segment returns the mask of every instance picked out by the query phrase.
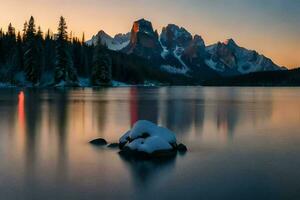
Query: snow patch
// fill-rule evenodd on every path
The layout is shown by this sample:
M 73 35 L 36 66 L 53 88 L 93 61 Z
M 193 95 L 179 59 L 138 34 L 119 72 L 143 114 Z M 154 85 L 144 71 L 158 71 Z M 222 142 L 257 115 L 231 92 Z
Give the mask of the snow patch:
M 183 70 L 185 70 L 185 72 L 188 72 L 189 70 L 188 66 L 182 61 L 181 56 L 182 58 L 182 54 L 184 50 L 182 47 L 180 47 L 176 46 L 176 47 L 173 53 L 174 55 L 178 60 L 184 68 Z
M 172 150 L 173 148 L 170 144 L 161 138 L 157 136 L 152 136 L 154 137 L 145 138 L 147 139 L 140 138 L 133 141 L 127 145 L 131 150 L 135 150 L 141 152 L 145 152 L 150 154 L 155 152 L 157 151 L 168 150 Z
M 13 84 L 7 83 L 0 83 L 0 88 L 7 88 L 16 87 L 12 85 Z
M 92 45 L 96 45 L 98 41 L 98 39 L 101 39 L 101 43 L 102 45 L 106 45 L 108 48 L 109 49 L 115 51 L 119 51 L 126 47 L 130 42 L 129 38 L 129 34 L 118 34 L 114 37 L 112 37 L 104 32 L 105 31 L 100 31 L 97 35 L 92 37 L 92 39 L 87 41 L 86 44 L 90 46 Z
M 165 71 L 169 73 L 176 74 L 186 74 L 187 72 L 187 70 L 185 69 L 181 69 L 174 67 L 170 65 L 162 65 L 160 66 L 161 70 Z
M 208 65 L 211 69 L 221 72 L 225 71 L 223 70 L 225 69 L 221 69 L 217 67 L 218 65 L 218 63 L 213 61 L 212 59 L 208 59 L 210 60 L 205 60 L 206 65 Z
M 60 81 L 59 83 L 54 86 L 57 87 L 63 87 L 67 86 L 67 83 L 64 81 Z
M 89 78 L 79 78 L 79 83 L 80 87 L 89 87 L 91 85 L 90 80 Z
M 160 44 L 163 49 L 163 51 L 161 53 L 161 57 L 165 59 L 169 53 L 169 52 L 166 46 L 163 45 L 161 41 L 161 37 L 159 40 L 159 42 Z
M 112 81 L 112 86 L 115 87 L 125 87 L 130 86 L 130 85 L 123 82 L 116 81 Z
M 174 133 L 168 129 L 158 126 L 155 124 L 149 121 L 143 120 L 136 122 L 131 130 L 124 134 L 119 140 L 120 144 L 123 144 L 131 150 L 135 151 L 144 152 L 150 154 L 155 153 L 153 152 L 168 150 L 172 150 L 173 148 L 172 144 L 176 144 L 177 141 Z
M 118 51 L 126 47 L 131 42 L 129 41 L 125 41 L 127 42 L 120 43 L 110 42 L 109 44 L 109 42 L 106 44 L 110 50 L 117 51 Z

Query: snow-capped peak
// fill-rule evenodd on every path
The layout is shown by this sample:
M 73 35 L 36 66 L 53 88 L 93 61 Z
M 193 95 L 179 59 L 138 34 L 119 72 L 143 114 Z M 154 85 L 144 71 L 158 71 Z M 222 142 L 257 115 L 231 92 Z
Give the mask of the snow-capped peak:
M 130 33 L 124 34 L 116 34 L 113 38 L 104 31 L 102 30 L 98 32 L 97 35 L 93 36 L 92 39 L 86 42 L 87 45 L 96 45 L 98 40 L 100 39 L 102 44 L 107 46 L 110 50 L 118 51 L 122 49 L 128 45 L 129 43 L 130 37 Z
M 241 74 L 260 71 L 272 71 L 281 70 L 281 67 L 273 63 L 271 59 L 259 54 L 255 51 L 244 48 L 237 45 L 233 39 L 228 39 L 228 40 L 210 46 L 205 49 L 211 55 L 210 58 L 212 60 L 205 61 L 208 63 L 214 63 L 214 65 L 209 67 L 215 69 L 218 65 L 218 69 L 223 71 L 224 73 L 228 73 L 228 75 Z

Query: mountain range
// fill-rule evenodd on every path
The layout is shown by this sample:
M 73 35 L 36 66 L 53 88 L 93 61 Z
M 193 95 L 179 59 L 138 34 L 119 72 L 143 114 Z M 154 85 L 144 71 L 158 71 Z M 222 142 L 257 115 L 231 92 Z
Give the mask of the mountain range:
M 172 74 L 178 74 L 190 77 L 195 77 L 200 80 L 210 79 L 217 76 L 225 77 L 242 75 L 255 72 L 278 71 L 286 70 L 286 68 L 275 64 L 271 59 L 253 50 L 250 50 L 240 46 L 232 39 L 207 46 L 200 35 L 193 35 L 187 30 L 174 24 L 170 24 L 162 28 L 160 33 L 154 29 L 151 22 L 143 19 L 134 22 L 130 32 L 123 34 L 118 34 L 113 37 L 101 30 L 86 43 L 89 45 L 96 44 L 100 38 L 102 44 L 107 46 L 110 50 L 124 53 L 130 55 L 134 55 L 150 61 L 154 66 L 165 72 Z

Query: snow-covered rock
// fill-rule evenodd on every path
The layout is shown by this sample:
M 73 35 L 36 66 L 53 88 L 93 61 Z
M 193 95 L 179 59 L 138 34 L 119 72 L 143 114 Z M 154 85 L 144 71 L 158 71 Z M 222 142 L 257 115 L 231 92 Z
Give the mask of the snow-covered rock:
M 126 146 L 128 147 L 132 150 L 135 150 L 141 152 L 145 152 L 149 154 L 151 154 L 155 152 L 155 151 L 172 150 L 173 148 L 169 143 L 160 137 L 156 136 L 155 136 L 144 139 L 145 138 L 139 138 L 134 140 Z
M 133 152 L 134 154 L 139 153 L 146 155 L 158 155 L 161 153 L 176 153 L 177 149 L 177 140 L 175 134 L 167 128 L 161 127 L 149 121 L 142 120 L 137 122 L 136 122 L 131 130 L 127 132 L 121 137 L 119 141 L 120 147 L 123 152 Z

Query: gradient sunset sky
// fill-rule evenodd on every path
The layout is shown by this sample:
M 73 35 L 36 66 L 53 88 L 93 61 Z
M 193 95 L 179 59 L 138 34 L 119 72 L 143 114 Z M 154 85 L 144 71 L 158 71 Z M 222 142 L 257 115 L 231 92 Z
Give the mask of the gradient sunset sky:
M 125 33 L 130 31 L 133 21 L 142 18 L 152 21 L 154 28 L 160 31 L 163 26 L 170 23 L 174 23 L 185 28 L 194 34 L 200 34 L 204 39 L 207 45 L 230 38 L 233 38 L 240 45 L 257 51 L 273 59 L 277 64 L 286 66 L 292 68 L 300 65 L 300 1 L 296 0 L 8 0 L 0 0 L 0 27 L 6 28 L 10 21 L 18 29 L 22 29 L 23 24 L 32 14 L 45 32 L 49 28 L 56 32 L 57 23 L 60 15 L 65 16 L 70 30 L 80 37 L 84 31 L 87 39 L 102 29 L 112 35 L 119 33 Z

